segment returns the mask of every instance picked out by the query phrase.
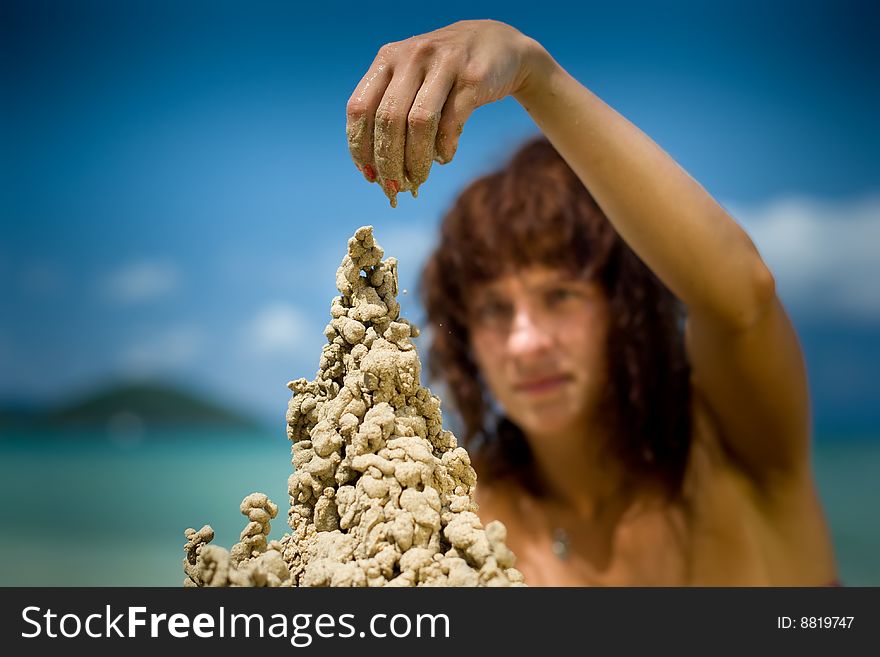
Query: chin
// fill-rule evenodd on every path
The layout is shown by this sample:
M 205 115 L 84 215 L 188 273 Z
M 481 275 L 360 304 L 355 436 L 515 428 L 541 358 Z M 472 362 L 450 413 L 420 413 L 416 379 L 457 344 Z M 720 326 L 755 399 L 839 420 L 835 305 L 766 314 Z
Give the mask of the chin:
M 559 434 L 571 431 L 576 422 L 576 417 L 567 413 L 563 414 L 557 413 L 531 413 L 527 415 L 517 414 L 521 416 L 509 418 L 522 429 L 527 434 L 538 436 L 545 434 Z

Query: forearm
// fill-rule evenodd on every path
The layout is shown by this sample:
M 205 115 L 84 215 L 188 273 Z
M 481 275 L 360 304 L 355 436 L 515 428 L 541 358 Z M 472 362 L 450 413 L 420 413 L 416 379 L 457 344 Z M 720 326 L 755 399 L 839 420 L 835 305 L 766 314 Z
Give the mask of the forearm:
M 582 181 L 625 241 L 668 287 L 687 305 L 690 311 L 734 327 L 748 326 L 758 317 L 774 294 L 772 279 L 747 234 L 703 188 L 650 138 L 572 77 L 533 41 L 527 56 L 525 82 L 514 95 Z

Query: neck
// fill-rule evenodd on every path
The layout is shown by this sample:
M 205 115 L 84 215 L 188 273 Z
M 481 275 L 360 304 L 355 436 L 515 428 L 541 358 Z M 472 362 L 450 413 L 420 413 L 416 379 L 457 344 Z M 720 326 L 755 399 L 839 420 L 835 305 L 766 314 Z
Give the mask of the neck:
M 624 470 L 620 464 L 603 455 L 611 437 L 594 422 L 579 423 L 578 428 L 525 436 L 533 454 L 536 472 L 542 487 L 542 493 L 547 500 L 569 509 L 582 519 L 595 519 L 621 503 L 626 490 Z

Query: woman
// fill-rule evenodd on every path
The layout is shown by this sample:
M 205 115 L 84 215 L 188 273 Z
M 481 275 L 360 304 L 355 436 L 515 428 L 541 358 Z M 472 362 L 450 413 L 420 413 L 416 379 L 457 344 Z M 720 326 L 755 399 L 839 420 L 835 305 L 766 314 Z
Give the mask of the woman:
M 539 585 L 825 585 L 837 580 L 832 548 L 811 471 L 809 402 L 803 359 L 794 330 L 775 293 L 774 279 L 746 234 L 709 194 L 643 133 L 567 74 L 541 45 L 507 25 L 493 21 L 467 21 L 383 47 L 347 103 L 349 146 L 359 169 L 393 198 L 398 191 L 415 190 L 426 180 L 432 161 L 452 161 L 463 125 L 475 108 L 510 95 L 523 105 L 546 137 L 524 147 L 503 170 L 475 182 L 462 194 L 444 221 L 440 244 L 425 269 L 423 284 L 430 323 L 435 327 L 431 358 L 464 422 L 463 438 L 480 478 L 478 497 L 482 521 L 501 519 L 528 584 Z

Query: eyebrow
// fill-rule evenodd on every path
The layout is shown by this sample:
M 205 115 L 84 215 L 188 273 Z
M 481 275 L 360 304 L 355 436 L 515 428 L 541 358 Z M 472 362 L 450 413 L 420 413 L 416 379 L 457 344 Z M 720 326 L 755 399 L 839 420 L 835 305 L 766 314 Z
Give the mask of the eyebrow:
M 540 291 L 552 287 L 560 286 L 583 287 L 587 287 L 587 283 L 588 282 L 571 277 L 560 276 L 541 280 L 528 286 L 531 288 Z
M 483 288 L 474 291 L 469 298 L 470 303 L 483 301 L 489 299 L 502 299 L 508 296 L 504 291 L 496 288 Z
M 584 280 L 572 274 L 556 270 L 550 270 L 534 282 L 526 281 L 525 288 L 529 291 L 541 292 L 551 287 L 562 285 L 578 287 L 589 287 L 589 281 Z M 472 298 L 488 296 L 508 296 L 502 285 L 502 283 L 497 279 L 477 287 L 472 294 Z

